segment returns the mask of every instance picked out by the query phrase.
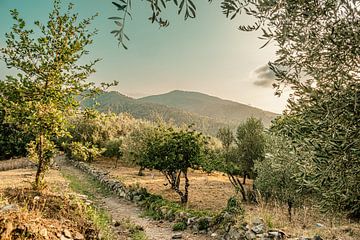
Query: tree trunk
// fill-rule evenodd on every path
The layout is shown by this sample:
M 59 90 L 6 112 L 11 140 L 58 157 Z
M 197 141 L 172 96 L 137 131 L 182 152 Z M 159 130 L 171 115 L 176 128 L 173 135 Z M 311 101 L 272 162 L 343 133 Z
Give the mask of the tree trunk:
M 234 186 L 237 193 L 240 192 L 244 201 L 246 202 L 247 201 L 246 192 L 246 191 L 243 185 L 242 185 L 240 180 L 236 177 L 230 174 L 228 174 L 228 177 L 232 185 Z
M 138 173 L 138 176 L 144 176 L 144 175 L 143 171 L 146 169 L 142 166 L 141 166 Z
M 292 220 L 292 211 L 293 201 L 289 200 L 287 201 L 288 205 L 288 212 L 289 222 L 293 221 Z
M 247 174 L 248 173 L 244 172 L 243 177 L 243 184 L 245 185 L 246 184 L 246 180 Z
M 40 189 L 43 182 L 44 174 L 43 175 L 44 165 L 43 150 L 44 136 L 42 135 L 40 135 L 39 140 L 38 146 L 37 146 L 38 164 L 37 170 L 35 178 L 35 189 Z
M 117 169 L 119 158 L 120 157 L 116 157 L 115 165 L 115 169 Z
M 189 185 L 190 187 L 189 180 L 187 174 L 187 170 L 182 173 L 184 173 L 185 181 L 185 192 L 183 196 L 181 198 L 181 203 L 185 204 L 186 203 L 188 202 L 188 191 Z

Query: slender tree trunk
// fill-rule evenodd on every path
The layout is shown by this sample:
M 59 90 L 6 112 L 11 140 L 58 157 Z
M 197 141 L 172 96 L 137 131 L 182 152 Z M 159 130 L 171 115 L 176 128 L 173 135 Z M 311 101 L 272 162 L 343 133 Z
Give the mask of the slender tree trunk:
M 141 166 L 138 173 L 138 176 L 144 176 L 144 175 L 143 171 L 146 169 L 142 166 Z
M 287 201 L 288 203 L 288 212 L 289 222 L 293 221 L 292 220 L 292 211 L 293 201 L 289 200 Z
M 237 193 L 240 192 L 244 201 L 247 201 L 246 192 L 246 191 L 240 180 L 234 176 L 230 174 L 227 174 L 230 181 L 233 186 L 234 186 Z
M 243 184 L 245 185 L 246 184 L 246 180 L 247 174 L 248 173 L 244 172 L 243 177 Z
M 38 166 L 35 178 L 35 189 L 39 189 L 41 186 L 43 181 L 44 175 L 43 176 L 44 163 L 43 152 L 44 136 L 40 134 L 39 141 L 37 148 L 38 162 Z
M 188 191 L 189 185 L 190 187 L 189 180 L 187 174 L 187 170 L 186 170 L 182 173 L 184 173 L 185 181 L 185 192 L 183 196 L 181 198 L 181 202 L 184 204 L 188 202 Z
M 115 169 L 116 169 L 118 165 L 119 157 L 116 157 L 115 165 Z

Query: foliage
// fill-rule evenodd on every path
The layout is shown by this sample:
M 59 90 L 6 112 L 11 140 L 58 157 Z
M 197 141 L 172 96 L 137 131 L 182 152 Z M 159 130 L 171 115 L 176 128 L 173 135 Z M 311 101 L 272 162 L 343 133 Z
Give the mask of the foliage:
M 91 162 L 93 161 L 105 151 L 105 149 L 101 149 L 95 146 L 88 143 L 74 142 L 72 142 L 67 145 L 66 146 L 66 153 L 67 157 L 78 161 L 86 161 Z
M 223 127 L 219 129 L 217 135 L 216 135 L 219 140 L 220 138 L 220 142 L 221 141 L 224 148 L 226 152 L 228 152 L 230 147 L 234 140 L 233 132 L 231 131 L 230 127 Z
M 299 148 L 311 153 L 313 157 L 303 160 L 300 170 L 304 187 L 310 188 L 318 193 L 320 205 L 326 210 L 336 212 L 342 210 L 354 217 L 360 217 L 359 198 L 359 158 L 360 154 L 359 133 L 359 125 L 360 69 L 359 65 L 360 45 L 360 1 L 345 0 L 305 1 L 255 1 L 247 0 L 243 1 L 229 0 L 223 6 L 224 12 L 231 18 L 242 11 L 254 17 L 257 22 L 252 26 L 241 26 L 240 30 L 249 30 L 262 29 L 262 38 L 268 42 L 273 40 L 278 47 L 277 58 L 270 66 L 275 73 L 277 80 L 275 84 L 277 94 L 281 94 L 283 86 L 290 86 L 293 92 L 288 102 L 288 106 L 284 116 L 280 118 L 274 127 L 274 131 L 281 132 L 290 137 L 295 148 Z
M 181 221 L 182 222 L 178 222 L 173 225 L 172 230 L 175 231 L 183 231 L 187 228 L 187 224 L 185 222 Z
M 206 139 L 202 134 L 195 131 L 190 128 L 176 129 L 170 126 L 160 125 L 156 127 L 152 126 L 147 126 L 139 131 L 135 131 L 131 136 L 132 148 L 132 153 L 136 156 L 137 162 L 140 166 L 150 169 L 156 169 L 163 173 L 173 189 L 180 195 L 182 204 L 188 202 L 188 194 L 189 180 L 187 174 L 189 168 L 197 169 L 201 167 L 205 152 Z M 181 175 L 183 175 L 185 180 L 184 191 L 180 190 L 180 185 Z
M 261 161 L 264 157 L 265 152 L 264 149 L 265 145 L 264 128 L 260 120 L 251 117 L 247 119 L 247 121 L 239 125 L 237 129 L 236 138 L 236 142 L 240 156 L 239 160 L 240 160 L 239 164 L 243 170 L 244 184 L 247 176 L 254 178 L 256 173 L 253 171 L 254 161 Z
M 42 24 L 38 20 L 34 24 L 38 29 L 35 36 L 35 31 L 26 29 L 25 21 L 19 17 L 19 13 L 15 10 L 10 11 L 15 23 L 12 27 L 12 31 L 6 34 L 6 47 L 0 49 L 0 57 L 6 64 L 8 68 L 12 68 L 18 71 L 17 76 L 9 76 L 4 80 L 0 82 L 0 107 L 5 113 L 5 121 L 36 137 L 32 144 L 33 156 L 38 162 L 38 169 L 35 180 L 35 184 L 38 188 L 43 180 L 43 176 L 51 158 L 53 148 L 51 143 L 53 138 L 66 134 L 66 118 L 78 104 L 76 96 L 91 88 L 93 84 L 84 81 L 94 71 L 93 67 L 98 60 L 85 65 L 78 65 L 79 59 L 87 54 L 86 46 L 92 43 L 92 38 L 96 32 L 91 32 L 87 29 L 94 17 L 78 21 L 78 15 L 71 13 L 73 5 L 69 5 L 66 13 L 61 13 L 60 0 L 55 0 L 53 9 L 46 24 Z
M 26 149 L 27 143 L 31 141 L 33 139 L 32 138 L 29 134 L 25 133 L 19 128 L 13 125 L 14 124 L 9 124 L 4 122 L 4 115 L 2 111 L 0 109 L 0 160 L 4 159 L 8 159 L 14 157 L 25 156 L 27 152 Z
M 149 19 L 152 23 L 156 22 L 161 27 L 165 27 L 169 26 L 169 21 L 163 18 L 161 15 L 162 12 L 170 2 L 174 4 L 178 9 L 179 16 L 183 11 L 185 20 L 189 18 L 195 18 L 196 14 L 196 7 L 193 0 L 147 0 L 147 2 L 150 6 L 151 11 L 151 15 Z M 131 11 L 132 4 L 132 0 L 119 0 L 116 2 L 112 2 L 112 3 L 122 15 L 108 18 L 112 21 L 113 19 L 117 29 L 110 32 L 117 38 L 119 45 L 121 45 L 126 49 L 125 41 L 130 41 L 129 37 L 125 33 L 125 24 L 127 19 L 132 18 Z M 209 0 L 210 3 L 213 0 Z
M 255 162 L 254 168 L 257 173 L 257 177 L 254 184 L 262 197 L 267 201 L 271 200 L 275 200 L 282 203 L 287 204 L 290 222 L 291 220 L 292 208 L 301 205 L 306 196 L 307 196 L 305 190 L 301 188 L 301 184 L 296 180 L 300 172 L 299 159 L 298 155 L 301 154 L 301 157 L 305 159 L 312 156 L 308 153 L 304 152 L 300 152 L 300 149 L 295 149 L 289 140 L 284 137 L 277 136 L 273 134 L 269 134 L 267 139 L 266 148 L 266 155 L 264 160 Z
M 122 150 L 123 138 L 131 132 L 140 121 L 136 120 L 127 114 L 116 115 L 111 113 L 106 114 L 104 113 L 100 113 L 92 109 L 86 109 L 86 110 L 78 113 L 69 120 L 68 129 L 70 136 L 62 139 L 60 141 L 64 149 L 68 156 L 81 161 L 86 161 L 93 160 L 101 154 L 103 156 L 112 158 L 116 158 L 116 166 L 118 161 L 123 155 L 124 151 Z

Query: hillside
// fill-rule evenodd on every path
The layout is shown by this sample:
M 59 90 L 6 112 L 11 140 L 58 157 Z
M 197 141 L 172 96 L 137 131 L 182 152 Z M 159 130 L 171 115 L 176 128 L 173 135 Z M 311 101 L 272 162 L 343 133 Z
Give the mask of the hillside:
M 261 119 L 265 126 L 269 126 L 271 122 L 278 114 L 263 110 L 240 103 L 227 100 L 201 93 L 176 90 L 168 93 L 150 96 L 139 99 L 139 101 L 161 104 L 171 107 L 177 108 L 189 112 L 209 117 L 218 121 L 237 125 L 241 122 L 252 116 Z
M 82 105 L 86 107 L 95 106 L 95 103 L 97 103 L 96 109 L 102 112 L 106 112 L 110 111 L 116 113 L 128 112 L 129 113 L 136 118 L 146 119 L 152 121 L 158 119 L 159 117 L 166 121 L 171 121 L 178 125 L 186 124 L 187 125 L 194 123 L 196 129 L 209 134 L 215 134 L 220 127 L 225 126 L 223 122 L 215 120 L 209 117 L 199 115 L 195 113 L 190 113 L 183 110 L 155 103 L 149 103 L 131 98 L 115 91 L 105 92 L 92 99 L 87 99 L 82 101 Z

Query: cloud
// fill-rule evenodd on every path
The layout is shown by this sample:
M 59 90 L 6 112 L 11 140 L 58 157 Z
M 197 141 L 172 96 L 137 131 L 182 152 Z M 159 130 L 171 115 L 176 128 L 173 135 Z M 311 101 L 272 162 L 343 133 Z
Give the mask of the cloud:
M 254 84 L 254 85 L 264 87 L 271 87 L 275 80 L 275 76 L 273 72 L 272 72 L 267 64 L 265 65 L 260 67 L 254 70 L 252 74 L 252 78 L 255 79 Z

